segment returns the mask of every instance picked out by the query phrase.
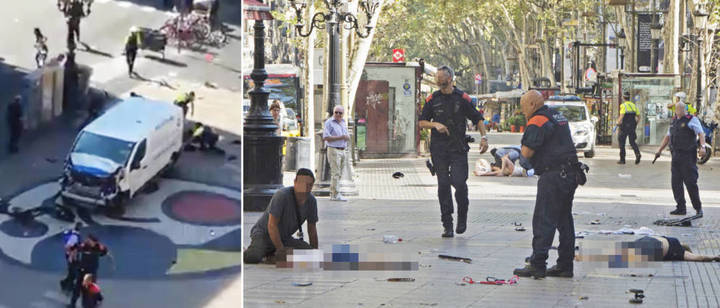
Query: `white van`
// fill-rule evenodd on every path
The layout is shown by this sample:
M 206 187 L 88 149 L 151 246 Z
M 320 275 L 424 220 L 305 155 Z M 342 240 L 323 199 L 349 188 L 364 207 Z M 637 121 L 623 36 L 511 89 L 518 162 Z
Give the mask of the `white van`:
M 131 97 L 117 104 L 87 126 L 79 133 L 65 162 L 64 174 L 60 181 L 61 187 L 61 196 L 64 204 L 73 203 L 84 206 L 121 206 L 124 202 L 133 197 L 148 183 L 161 172 L 172 167 L 179 157 L 182 149 L 183 119 L 182 109 L 170 103 L 150 100 L 139 97 Z
M 552 96 L 544 103 L 549 107 L 563 114 L 568 119 L 573 141 L 578 152 L 582 152 L 586 158 L 592 158 L 595 153 L 594 149 L 596 137 L 595 123 L 599 120 L 595 117 L 590 117 L 586 104 L 579 97 L 572 95 L 564 96 Z

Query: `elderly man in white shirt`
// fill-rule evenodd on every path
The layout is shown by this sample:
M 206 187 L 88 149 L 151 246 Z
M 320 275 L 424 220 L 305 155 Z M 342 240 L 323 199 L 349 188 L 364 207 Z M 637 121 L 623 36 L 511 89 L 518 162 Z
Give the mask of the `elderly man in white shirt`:
M 344 108 L 339 105 L 334 107 L 332 116 L 324 122 L 323 140 L 327 148 L 327 158 L 329 162 L 331 174 L 330 197 L 331 201 L 348 201 L 340 193 L 338 189 L 339 183 L 346 160 L 346 150 L 350 137 L 346 125 L 343 119 Z

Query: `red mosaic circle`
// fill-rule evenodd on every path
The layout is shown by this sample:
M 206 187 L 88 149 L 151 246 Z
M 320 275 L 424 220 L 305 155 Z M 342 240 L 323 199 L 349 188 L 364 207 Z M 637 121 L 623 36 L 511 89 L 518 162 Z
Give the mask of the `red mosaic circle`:
M 163 203 L 163 212 L 170 217 L 176 220 L 187 223 L 199 225 L 235 225 L 240 223 L 242 216 L 242 206 L 240 201 L 220 194 L 210 192 L 198 191 L 185 191 L 169 196 Z

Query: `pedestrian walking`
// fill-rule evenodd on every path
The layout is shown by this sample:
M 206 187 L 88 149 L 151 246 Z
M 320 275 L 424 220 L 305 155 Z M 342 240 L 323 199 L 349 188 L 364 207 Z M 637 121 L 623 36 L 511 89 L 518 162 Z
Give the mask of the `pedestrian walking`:
M 269 109 L 274 122 L 277 126 L 277 128 L 275 132 L 278 136 L 282 135 L 282 127 L 283 127 L 280 101 L 278 100 L 274 100 L 271 105 Z
M 36 48 L 36 52 L 35 59 L 37 67 L 39 68 L 43 67 L 47 58 L 48 52 L 47 42 L 47 38 L 44 36 L 39 28 L 35 28 L 34 31 L 35 38 L 35 42 L 34 47 Z
M 96 284 L 95 277 L 93 274 L 87 274 L 83 277 L 82 288 L 82 298 L 81 303 L 83 308 L 94 308 L 99 307 L 104 298 L 101 292 L 100 286 Z
M 620 114 L 617 121 L 617 126 L 621 129 L 618 136 L 620 152 L 620 160 L 616 163 L 621 164 L 625 164 L 625 155 L 626 157 L 625 144 L 627 138 L 629 142 L 635 154 L 635 164 L 639 164 L 642 157 L 635 139 L 637 138 L 636 131 L 637 124 L 639 121 L 639 116 L 637 107 L 630 99 L 630 93 L 625 91 L 624 96 L 625 101 L 620 107 Z
M 138 49 L 139 49 L 142 44 L 141 35 L 139 29 L 134 26 L 130 28 L 129 34 L 127 37 L 125 43 L 125 52 L 126 60 L 128 67 L 128 76 L 132 77 L 134 70 L 134 65 Z
M 6 119 L 10 135 L 9 141 L 8 148 L 9 153 L 17 153 L 19 150 L 19 143 L 22 132 L 24 127 L 23 118 L 23 112 L 21 104 L 21 96 L 16 95 L 13 100 L 7 107 Z
M 244 264 L 250 264 L 259 263 L 264 257 L 275 256 L 275 261 L 285 261 L 285 255 L 290 253 L 290 249 L 315 249 L 319 248 L 316 223 L 318 222 L 317 201 L 311 192 L 315 179 L 311 169 L 300 168 L 296 173 L 294 185 L 277 190 L 263 214 L 251 229 L 251 242 L 248 248 L 243 253 Z M 307 220 L 307 230 L 309 237 L 309 243 L 303 240 L 302 224 Z M 297 231 L 298 237 L 292 237 Z
M 345 149 L 347 148 L 348 141 L 350 138 L 347 127 L 343 118 L 344 110 L 342 106 L 338 105 L 334 107 L 332 116 L 326 120 L 324 124 L 323 137 L 327 150 L 327 157 L 330 167 L 331 178 L 330 193 L 330 200 L 335 201 L 348 201 L 339 193 L 339 184 L 346 161 L 347 161 Z
M 191 92 L 180 94 L 182 95 L 178 96 L 174 102 L 174 104 L 182 108 L 183 112 L 183 115 L 186 116 L 187 114 L 188 108 L 191 108 L 191 115 L 194 114 L 194 105 L 195 95 L 194 91 L 189 91 Z
M 82 238 L 80 232 L 80 228 L 82 227 L 82 223 L 78 222 L 73 228 L 63 232 L 64 248 L 64 255 L 67 266 L 67 273 L 65 278 L 59 282 L 63 291 L 71 291 L 73 286 L 77 278 L 76 276 L 79 269 L 79 254 L 78 250 L 80 245 L 82 242 Z
M 68 31 L 68 44 L 75 46 L 76 42 L 81 42 L 80 35 L 80 22 L 82 18 L 86 16 L 85 12 L 83 10 L 83 3 L 79 0 L 71 0 L 70 4 L 64 6 L 64 12 L 67 19 Z
M 703 213 L 699 193 L 699 189 L 697 184 L 698 176 L 698 169 L 697 167 L 698 151 L 700 156 L 705 155 L 705 135 L 700 122 L 697 117 L 687 113 L 685 104 L 682 102 L 678 102 L 675 108 L 675 116 L 666 136 L 663 140 L 655 155 L 657 158 L 669 143 L 672 156 L 671 161 L 671 182 L 674 198 L 676 202 L 676 209 L 669 213 L 673 215 L 686 215 L 686 203 L 683 186 L 687 189 L 692 204 L 697 216 L 702 217 Z M 698 139 L 700 145 L 698 148 Z
M 97 280 L 97 274 L 99 266 L 99 258 L 105 256 L 112 256 L 106 246 L 100 243 L 97 238 L 93 234 L 89 234 L 86 240 L 82 243 L 78 249 L 79 256 L 78 273 L 77 271 L 76 282 L 72 294 L 71 301 L 69 306 L 74 307 L 83 290 L 83 282 L 86 274 L 92 274 Z
M 574 224 L 571 210 L 575 191 L 579 183 L 578 176 L 584 176 L 584 172 L 578 170 L 578 161 L 567 118 L 560 113 L 544 105 L 544 99 L 541 93 L 533 89 L 521 97 L 521 108 L 523 113 L 529 120 L 521 142 L 522 146 L 521 151 L 520 164 L 527 169 L 534 167 L 535 173 L 539 175 L 536 199 L 532 223 L 533 234 L 532 245 L 533 252 L 528 265 L 514 270 L 514 274 L 523 277 L 543 278 L 546 276 L 573 277 L 573 262 L 575 250 L 575 237 Z M 556 265 L 546 271 L 546 260 L 555 235 L 555 229 L 559 232 L 558 260 Z
M 451 186 L 455 188 L 455 201 L 457 205 L 457 229 L 454 231 L 461 235 L 466 230 L 468 209 L 469 205 L 467 181 L 468 177 L 468 152 L 470 148 L 466 136 L 466 123 L 468 119 L 475 125 L 482 135 L 480 145 L 480 154 L 488 150 L 488 144 L 482 115 L 473 107 L 470 96 L 453 85 L 454 71 L 449 66 L 442 66 L 437 70 L 436 81 L 441 90 L 434 92 L 427 98 L 420 117 L 419 126 L 423 129 L 431 129 L 431 140 L 430 149 L 433 167 L 438 183 L 438 197 L 440 205 L 442 223 L 444 230 L 441 237 L 453 237 L 453 215 L 454 210 L 451 192 Z

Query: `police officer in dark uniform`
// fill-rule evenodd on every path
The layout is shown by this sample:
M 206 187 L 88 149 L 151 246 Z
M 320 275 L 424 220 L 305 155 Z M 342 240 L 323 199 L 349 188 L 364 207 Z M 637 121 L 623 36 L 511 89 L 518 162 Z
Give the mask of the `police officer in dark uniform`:
M 79 0 L 73 0 L 69 5 L 65 7 L 65 16 L 67 17 L 68 33 L 68 44 L 72 44 L 74 47 L 76 42 L 80 42 L 80 24 L 81 18 L 87 16 L 83 10 L 83 3 Z
M 620 129 L 619 136 L 620 159 L 617 164 L 625 164 L 625 140 L 629 138 L 629 142 L 635 154 L 635 164 L 640 164 L 641 156 L 636 140 L 636 129 L 639 119 L 638 110 L 635 104 L 630 99 L 630 93 L 625 91 L 624 96 L 625 101 L 620 107 L 620 115 L 617 121 L 617 125 Z
M 668 144 L 670 144 L 672 156 L 671 163 L 671 181 L 674 198 L 676 202 L 676 210 L 669 213 L 673 215 L 686 215 L 686 207 L 684 195 L 683 184 L 687 189 L 689 195 L 694 209 L 699 217 L 703 216 L 699 194 L 699 189 L 697 184 L 698 176 L 697 160 L 698 150 L 700 155 L 705 155 L 705 135 L 700 122 L 697 117 L 687 113 L 685 104 L 682 102 L 678 102 L 675 108 L 675 116 L 667 134 L 661 144 L 656 153 L 656 157 L 659 157 L 661 153 Z M 696 137 L 699 138 L 700 146 L 698 149 Z
M 458 210 L 458 220 L 456 232 L 461 235 L 466 229 L 467 213 L 469 204 L 467 183 L 468 173 L 468 155 L 469 147 L 465 135 L 467 118 L 481 131 L 482 138 L 480 148 L 481 153 L 487 151 L 488 145 L 482 115 L 472 106 L 470 96 L 453 86 L 454 71 L 449 67 L 443 66 L 437 70 L 436 80 L 440 90 L 433 93 L 428 97 L 422 111 L 419 123 L 420 129 L 431 129 L 431 142 L 430 149 L 433 163 L 438 182 L 438 194 L 441 212 L 441 219 L 444 229 L 443 237 L 453 237 L 453 202 L 451 192 L 451 184 L 455 189 L 455 198 Z
M 559 277 L 572 277 L 575 246 L 575 236 L 574 225 L 571 209 L 575 191 L 578 185 L 578 164 L 577 156 L 566 117 L 544 105 L 544 98 L 538 91 L 532 90 L 523 95 L 521 99 L 522 112 L 529 120 L 523 136 L 520 161 L 521 165 L 529 169 L 531 164 L 539 176 L 536 200 L 532 223 L 533 233 L 532 247 L 533 251 L 528 265 L 514 270 L 514 274 L 523 277 L 543 278 L 547 275 Z M 558 264 L 546 271 L 546 262 L 556 229 L 559 231 Z
M 22 120 L 23 114 L 21 103 L 20 104 L 21 98 L 18 94 L 13 100 L 7 107 L 6 119 L 8 126 L 10 138 L 9 141 L 8 149 L 10 153 L 17 153 L 19 149 L 18 145 L 23 129 L 24 125 Z

